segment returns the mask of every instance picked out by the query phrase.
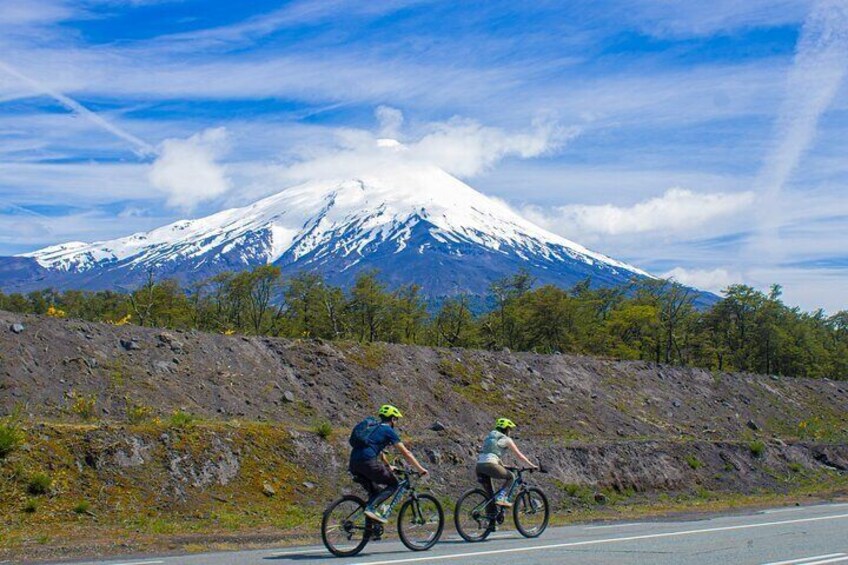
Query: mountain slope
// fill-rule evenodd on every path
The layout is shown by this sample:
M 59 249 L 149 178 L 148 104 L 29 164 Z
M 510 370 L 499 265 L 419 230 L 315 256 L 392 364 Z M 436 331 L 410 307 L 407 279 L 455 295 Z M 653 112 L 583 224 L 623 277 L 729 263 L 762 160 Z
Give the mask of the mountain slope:
M 280 265 L 285 274 L 304 269 L 318 270 L 335 284 L 346 284 L 362 269 L 378 268 L 390 284 L 418 282 L 428 296 L 442 296 L 462 292 L 482 294 L 492 280 L 525 268 L 542 282 L 568 286 L 589 276 L 596 285 L 616 285 L 636 277 L 650 277 L 643 271 L 590 250 L 547 231 L 522 218 L 501 202 L 487 197 L 447 173 L 430 165 L 406 165 L 350 180 L 315 181 L 293 187 L 245 207 L 226 210 L 204 218 L 180 221 L 149 232 L 109 241 L 91 243 L 69 242 L 0 261 L 0 283 L 4 288 L 45 287 L 108 288 L 136 286 L 151 270 L 159 277 L 174 277 L 186 283 L 227 270 L 236 270 L 269 263 Z

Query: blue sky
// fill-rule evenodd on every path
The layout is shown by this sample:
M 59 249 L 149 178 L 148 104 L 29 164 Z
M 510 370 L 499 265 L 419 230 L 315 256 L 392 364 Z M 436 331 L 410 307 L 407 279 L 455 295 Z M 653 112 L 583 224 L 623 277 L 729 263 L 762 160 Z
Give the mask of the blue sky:
M 62 241 L 107 239 L 246 203 L 325 169 L 335 154 L 348 154 L 376 136 L 396 137 L 487 194 L 498 197 L 550 230 L 656 273 L 715 290 L 735 281 L 762 287 L 781 282 L 789 303 L 833 311 L 848 307 L 848 160 L 848 80 L 848 7 L 844 1 L 712 1 L 441 2 L 418 0 L 296 2 L 193 0 L 0 0 L 0 254 L 20 253 Z

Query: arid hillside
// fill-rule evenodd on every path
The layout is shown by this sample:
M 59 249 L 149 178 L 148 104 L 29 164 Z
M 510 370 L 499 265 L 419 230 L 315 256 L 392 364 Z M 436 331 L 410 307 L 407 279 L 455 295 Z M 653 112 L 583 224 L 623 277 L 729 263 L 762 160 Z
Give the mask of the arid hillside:
M 563 516 L 595 516 L 587 511 L 623 512 L 638 504 L 703 503 L 737 497 L 812 494 L 830 495 L 848 486 L 848 383 L 734 374 L 572 356 L 440 349 L 382 344 L 334 343 L 176 332 L 0 313 L 0 412 L 17 439 L 0 461 L 0 532 L 4 533 L 0 554 L 33 557 L 68 553 L 129 551 L 151 547 L 191 547 L 214 540 L 266 542 L 315 532 L 315 518 L 324 504 L 351 485 L 345 476 L 348 428 L 387 400 L 404 410 L 403 436 L 434 473 L 429 487 L 448 501 L 473 483 L 471 468 L 477 443 L 497 416 L 507 415 L 519 423 L 518 437 L 526 453 L 541 459 L 552 472 L 539 478 Z

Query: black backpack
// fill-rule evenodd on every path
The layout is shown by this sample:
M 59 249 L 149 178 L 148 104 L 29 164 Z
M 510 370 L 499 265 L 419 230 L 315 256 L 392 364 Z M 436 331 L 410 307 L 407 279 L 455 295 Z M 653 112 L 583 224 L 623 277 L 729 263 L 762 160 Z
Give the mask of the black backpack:
M 352 431 L 349 440 L 349 444 L 355 448 L 364 448 L 370 446 L 370 436 L 376 429 L 380 425 L 380 421 L 374 417 L 367 417 L 356 425 Z

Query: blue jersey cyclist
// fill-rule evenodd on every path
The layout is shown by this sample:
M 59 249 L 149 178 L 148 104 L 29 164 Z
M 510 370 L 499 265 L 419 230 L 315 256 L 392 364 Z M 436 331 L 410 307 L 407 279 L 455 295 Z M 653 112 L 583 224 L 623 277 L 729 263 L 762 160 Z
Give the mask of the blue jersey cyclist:
M 388 460 L 384 450 L 394 446 L 413 468 L 426 477 L 428 472 L 404 445 L 395 428 L 398 420 L 404 416 L 396 407 L 386 404 L 378 410 L 379 423 L 365 429 L 366 437 L 354 444 L 350 457 L 349 470 L 354 477 L 368 492 L 369 498 L 365 511 L 366 516 L 381 523 L 386 523 L 388 518 L 376 508 L 394 493 L 399 483 Z

